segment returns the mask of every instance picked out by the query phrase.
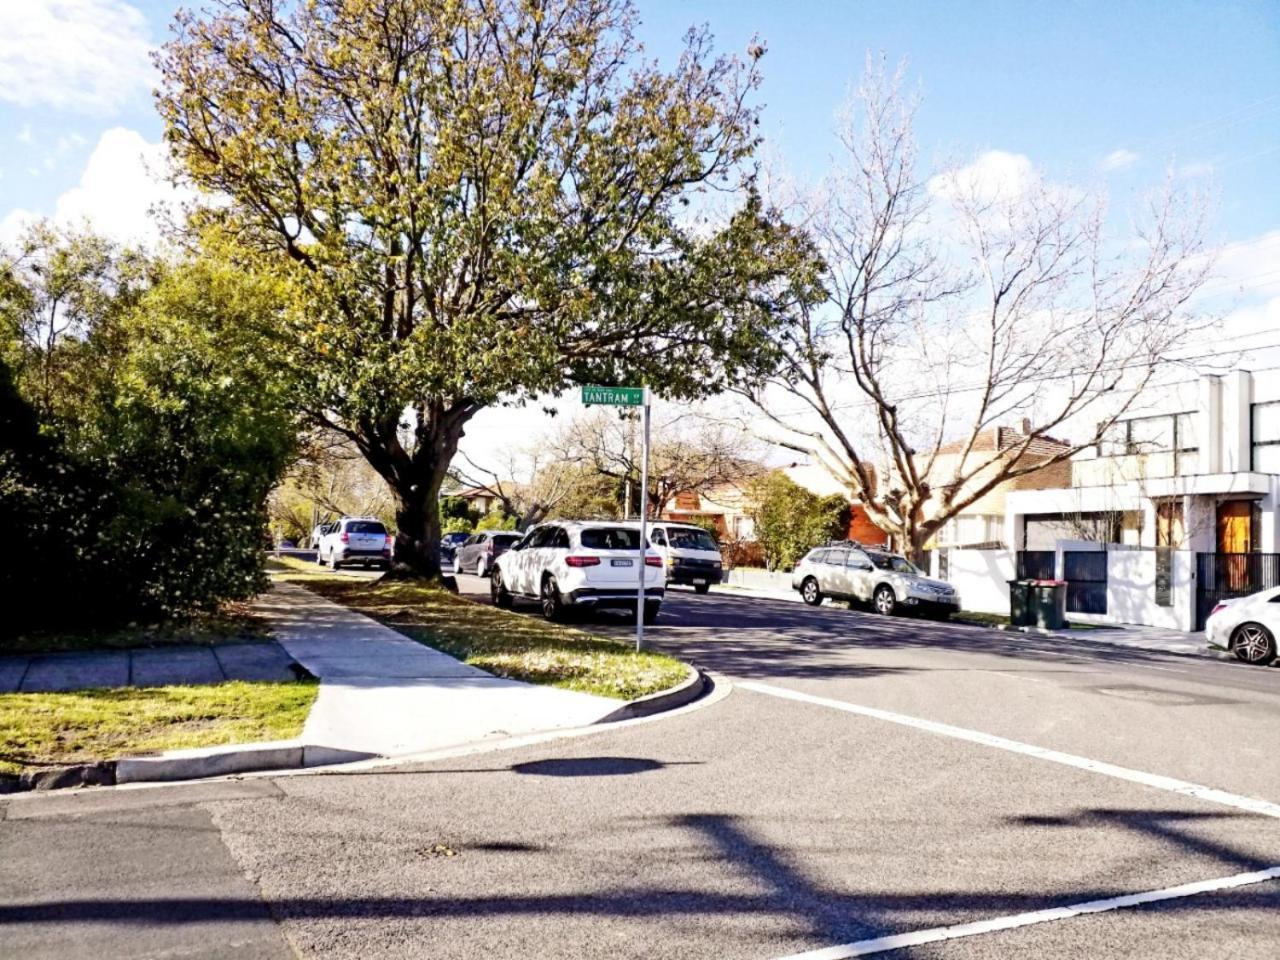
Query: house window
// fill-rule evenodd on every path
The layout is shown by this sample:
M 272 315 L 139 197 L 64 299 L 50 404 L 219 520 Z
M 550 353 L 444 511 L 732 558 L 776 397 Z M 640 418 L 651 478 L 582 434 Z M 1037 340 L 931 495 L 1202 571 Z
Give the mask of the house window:
M 1251 470 L 1255 472 L 1280 474 L 1280 400 L 1264 403 L 1251 404 Z
M 1156 546 L 1179 548 L 1185 539 L 1185 528 L 1182 499 L 1161 500 L 1156 503 Z
M 1099 440 L 1096 450 L 1098 457 L 1125 455 L 1172 454 L 1174 475 L 1196 472 L 1198 445 L 1194 412 L 1182 412 L 1117 421 L 1105 430 Z

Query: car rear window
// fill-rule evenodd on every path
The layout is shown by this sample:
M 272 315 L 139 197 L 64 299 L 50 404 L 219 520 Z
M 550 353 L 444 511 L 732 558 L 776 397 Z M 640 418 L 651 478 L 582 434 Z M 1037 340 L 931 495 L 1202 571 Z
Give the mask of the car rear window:
M 376 521 L 355 521 L 347 525 L 347 532 L 351 533 L 374 534 L 385 534 L 386 532 L 384 525 Z
M 639 531 L 635 529 L 619 527 L 609 527 L 607 528 L 589 528 L 582 530 L 580 537 L 582 547 L 587 549 L 620 550 L 628 549 L 636 551 L 639 547 Z
M 523 535 L 516 533 L 511 533 L 509 534 L 496 534 L 491 538 L 496 543 L 503 544 L 509 546 L 521 540 Z

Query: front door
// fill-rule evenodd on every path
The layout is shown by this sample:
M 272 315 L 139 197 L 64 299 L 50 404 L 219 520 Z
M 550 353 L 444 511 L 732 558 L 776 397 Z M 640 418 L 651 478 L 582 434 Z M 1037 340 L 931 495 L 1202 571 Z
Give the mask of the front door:
M 1248 553 L 1252 551 L 1251 520 L 1253 511 L 1251 501 L 1239 500 L 1221 502 L 1217 509 L 1218 553 Z
M 1218 553 L 1229 555 L 1223 557 L 1219 569 L 1219 577 L 1224 581 L 1223 586 L 1228 590 L 1237 592 L 1246 590 L 1249 585 L 1249 574 L 1248 555 L 1252 549 L 1252 523 L 1253 505 L 1251 501 L 1233 500 L 1220 503 L 1217 510 Z

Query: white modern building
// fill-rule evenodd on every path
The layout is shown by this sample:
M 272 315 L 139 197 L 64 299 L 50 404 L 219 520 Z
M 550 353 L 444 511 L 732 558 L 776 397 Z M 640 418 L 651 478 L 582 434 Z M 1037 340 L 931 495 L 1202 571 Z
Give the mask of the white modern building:
M 1145 624 L 1188 630 L 1199 629 L 1208 610 L 1222 596 L 1240 595 L 1280 583 L 1280 370 L 1240 371 L 1167 385 L 1144 394 L 1141 410 L 1133 410 L 1112 426 L 1101 443 L 1072 460 L 1070 486 L 1009 492 L 1005 500 L 1004 551 L 951 551 L 942 564 L 971 608 L 1007 612 L 1007 580 L 1019 576 L 1051 576 L 1068 581 L 1068 613 L 1074 619 Z

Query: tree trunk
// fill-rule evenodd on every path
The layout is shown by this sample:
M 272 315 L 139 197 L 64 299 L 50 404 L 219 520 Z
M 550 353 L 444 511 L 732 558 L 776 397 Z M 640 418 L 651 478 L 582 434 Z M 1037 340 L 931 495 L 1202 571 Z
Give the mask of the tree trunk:
M 395 421 L 376 432 L 368 430 L 363 437 L 362 452 L 386 480 L 395 498 L 397 529 L 393 564 L 388 576 L 395 578 L 421 578 L 442 580 L 450 587 L 455 586 L 451 571 L 442 571 L 440 556 L 442 530 L 439 495 L 471 411 L 440 414 L 419 428 L 416 447 L 411 454 L 403 450 L 395 433 Z
M 445 464 L 435 469 L 427 468 L 421 471 L 421 477 L 408 476 L 392 488 L 396 503 L 397 533 L 391 574 L 401 577 L 441 578 L 440 549 L 442 530 L 438 496 L 447 468 Z

